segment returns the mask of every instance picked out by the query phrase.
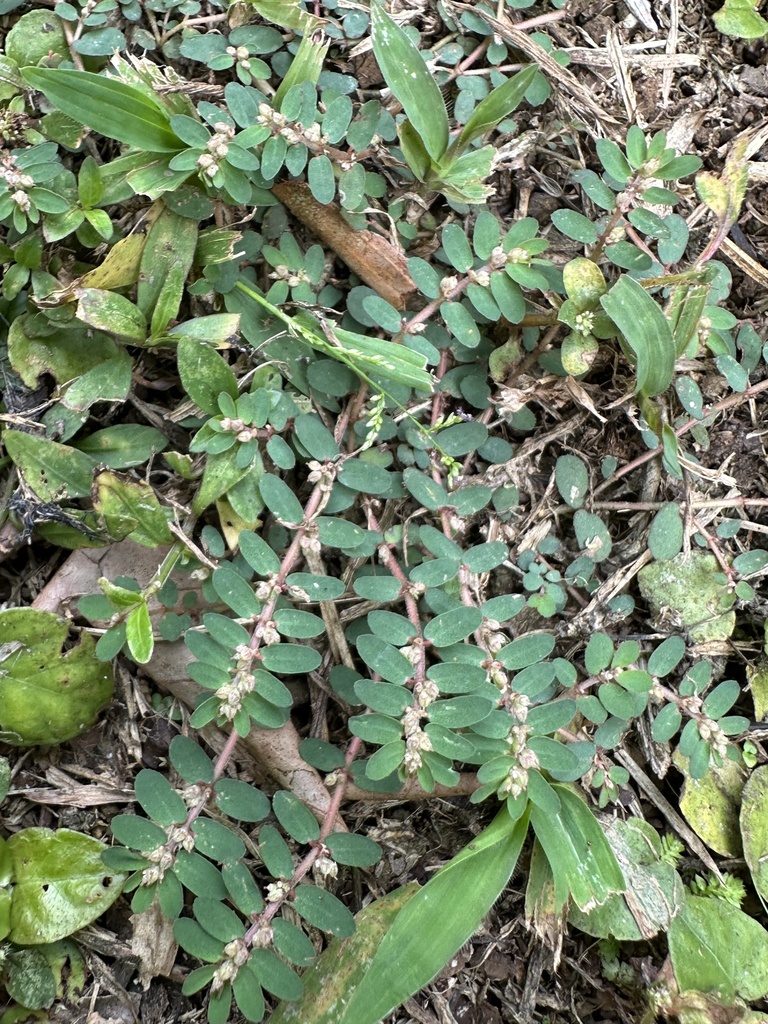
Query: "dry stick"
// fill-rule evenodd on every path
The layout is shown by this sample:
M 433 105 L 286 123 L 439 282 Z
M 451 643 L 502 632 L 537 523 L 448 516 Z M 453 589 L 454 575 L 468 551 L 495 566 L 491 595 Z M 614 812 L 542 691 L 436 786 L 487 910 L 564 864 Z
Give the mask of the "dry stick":
M 704 419 L 716 412 L 721 412 L 752 398 L 768 389 L 768 380 L 764 380 L 742 392 L 732 395 L 710 407 L 705 413 Z M 594 490 L 595 495 L 603 492 L 619 479 L 663 453 L 663 448 L 660 446 L 639 456 L 614 473 Z M 689 422 L 676 429 L 675 434 L 679 438 L 703 420 L 691 419 Z
M 661 793 L 653 781 L 640 767 L 626 751 L 617 750 L 613 756 L 625 767 L 638 786 L 665 817 L 681 838 L 686 843 L 693 849 L 708 869 L 722 882 L 722 876 L 718 867 L 704 844 Z
M 749 498 L 737 495 L 737 496 L 712 499 L 693 500 L 689 503 L 691 508 L 700 510 L 709 509 L 755 506 L 761 507 L 768 506 L 768 499 L 762 498 Z M 662 508 L 668 502 L 641 501 L 637 502 L 627 501 L 604 501 L 592 503 L 590 507 L 594 510 L 617 511 L 656 511 Z

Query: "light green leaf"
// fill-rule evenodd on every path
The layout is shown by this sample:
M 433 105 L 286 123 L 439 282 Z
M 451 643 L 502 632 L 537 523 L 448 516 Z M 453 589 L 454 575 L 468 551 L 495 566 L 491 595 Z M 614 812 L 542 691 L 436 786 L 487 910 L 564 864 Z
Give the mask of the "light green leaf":
M 23 431 L 7 430 L 2 435 L 3 442 L 8 453 L 29 486 L 42 501 L 48 502 L 89 496 L 95 463 L 89 456 L 71 447 Z
M 716 899 L 687 896 L 683 910 L 671 923 L 668 934 L 669 950 L 676 981 L 681 991 L 692 990 L 706 993 L 713 992 L 728 1005 L 732 1005 L 737 996 L 747 1000 L 761 999 L 768 991 L 768 933 L 757 921 L 729 903 Z
M 377 1 L 371 4 L 371 37 L 375 56 L 380 69 L 390 89 L 403 108 L 410 123 L 420 138 L 433 161 L 439 162 L 445 153 L 448 145 L 448 116 L 442 96 L 433 76 L 427 67 L 421 54 L 403 30 L 384 11 Z
M 139 664 L 146 664 L 151 658 L 154 647 L 153 629 L 146 601 L 141 601 L 129 614 L 126 620 L 126 640 L 131 657 Z
M 111 668 L 95 659 L 93 638 L 87 633 L 82 633 L 76 646 L 63 653 L 62 648 L 69 634 L 69 622 L 53 613 L 27 608 L 15 608 L 0 612 L 0 650 L 6 645 L 18 645 L 0 664 L 0 727 L 4 742 L 17 746 L 30 746 L 60 743 L 72 738 L 93 725 L 99 712 L 111 699 L 113 688 Z
M 168 441 L 164 434 L 156 428 L 137 424 L 122 423 L 96 431 L 79 441 L 74 447 L 90 456 L 99 464 L 114 469 L 126 469 L 146 463 L 153 453 L 161 452 L 167 445 Z
M 14 889 L 11 911 L 11 941 L 26 945 L 36 945 L 57 941 L 88 925 L 102 914 L 119 896 L 125 876 L 110 872 L 100 857 L 106 848 L 104 844 L 86 835 L 66 829 L 27 828 L 17 833 L 7 841 L 13 864 Z
M 757 13 L 757 7 L 761 5 L 756 0 L 726 0 L 724 6 L 714 13 L 714 22 L 718 30 L 724 34 L 743 39 L 756 39 L 764 37 L 768 32 L 768 22 Z
M 124 297 L 114 292 L 102 289 L 88 288 L 77 290 L 77 319 L 91 327 L 113 335 L 129 343 L 143 346 L 147 336 L 147 326 L 145 318 L 137 306 Z
M 97 497 L 94 508 L 101 513 L 109 529 L 126 522 L 132 524 L 131 539 L 146 547 L 155 547 L 161 544 L 170 544 L 174 539 L 168 527 L 166 515 L 150 485 L 124 479 L 114 473 L 104 472 L 96 477 Z
M 169 118 L 158 104 L 153 103 L 142 90 L 124 82 L 81 70 L 53 69 L 27 67 L 20 70 L 24 78 L 31 87 L 42 92 L 58 110 L 102 135 L 111 138 L 145 152 L 158 153 L 179 151 L 184 146 L 170 129 Z
M 218 397 L 223 391 L 233 399 L 238 398 L 238 386 L 234 373 L 220 355 L 204 341 L 188 337 L 182 337 L 178 343 L 177 357 L 179 373 L 185 390 L 189 396 L 202 410 L 212 416 L 219 415 Z
M 768 898 L 768 768 L 763 765 L 753 770 L 743 790 L 741 802 L 740 824 L 744 856 L 750 871 L 753 883 L 758 892 L 763 899 Z

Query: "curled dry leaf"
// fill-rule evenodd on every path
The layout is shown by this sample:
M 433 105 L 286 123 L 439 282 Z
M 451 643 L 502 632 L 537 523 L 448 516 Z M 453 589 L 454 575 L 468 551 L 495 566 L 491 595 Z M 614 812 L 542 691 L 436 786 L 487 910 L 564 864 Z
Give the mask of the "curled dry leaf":
M 328 246 L 365 282 L 396 309 L 403 310 L 416 287 L 408 271 L 405 255 L 381 236 L 367 230 L 357 231 L 345 221 L 338 206 L 334 204 L 322 205 L 312 195 L 309 185 L 302 182 L 289 181 L 276 184 L 271 190 L 291 212 Z

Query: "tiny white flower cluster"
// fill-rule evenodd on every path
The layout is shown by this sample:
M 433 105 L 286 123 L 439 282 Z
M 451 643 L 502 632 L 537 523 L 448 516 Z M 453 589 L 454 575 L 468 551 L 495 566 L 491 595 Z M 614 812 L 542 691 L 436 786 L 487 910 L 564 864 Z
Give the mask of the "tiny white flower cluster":
M 259 109 L 258 123 L 269 128 L 274 135 L 283 137 L 289 145 L 293 146 L 301 144 L 305 144 L 315 153 L 323 152 L 328 144 L 328 135 L 323 135 L 320 124 L 316 122 L 306 128 L 302 125 L 295 122 L 289 122 L 285 116 L 271 107 L 266 103 L 261 103 Z
M 248 426 L 242 419 L 225 417 L 219 421 L 223 431 L 235 433 L 237 440 L 241 443 L 245 443 L 257 439 L 259 435 L 259 428 Z
M 314 485 L 320 483 L 321 489 L 324 493 L 330 493 L 334 483 L 335 477 L 335 470 L 330 464 L 321 462 L 314 460 L 307 462 L 307 467 L 310 471 L 308 478 L 308 482 Z
M 271 600 L 275 595 L 275 586 L 276 574 L 270 574 L 266 580 L 259 581 L 255 586 L 254 592 L 258 600 L 265 603 Z M 309 601 L 309 596 L 307 595 L 306 600 Z
M 493 249 L 488 260 L 488 266 L 493 270 L 498 270 L 504 268 L 507 262 L 507 254 L 500 244 Z
M 728 740 L 726 735 L 717 723 L 713 720 L 704 717 L 698 724 L 698 731 L 702 740 L 710 744 L 714 753 L 724 760 L 727 756 L 728 746 Z
M 470 268 L 467 273 L 471 282 L 485 288 L 489 287 L 491 278 L 490 277 L 490 273 L 486 270 L 481 270 L 477 271 Z
M 513 265 L 530 263 L 531 255 L 524 247 L 515 247 L 506 254 L 506 262 Z
M 591 311 L 585 311 L 577 314 L 574 320 L 574 330 L 578 333 L 585 335 L 591 333 L 594 327 L 595 319 L 595 314 Z
M 218 173 L 221 163 L 226 159 L 229 149 L 229 145 L 235 134 L 234 128 L 223 122 L 217 122 L 214 126 L 214 133 L 208 141 L 206 145 L 207 152 L 202 154 L 198 159 L 197 164 L 205 175 L 212 178 Z
M 22 212 L 27 213 L 31 207 L 31 201 L 27 193 L 20 189 L 11 194 L 11 199 Z
M 150 886 L 161 881 L 164 878 L 166 871 L 172 867 L 175 861 L 175 855 L 168 849 L 165 844 L 157 849 L 146 854 L 146 859 L 150 862 L 150 866 L 145 869 L 142 873 L 141 886 Z
M 322 853 L 315 861 L 312 868 L 313 875 L 318 884 L 323 885 L 328 880 L 333 880 L 337 878 L 338 874 L 338 865 L 332 858 Z
M 35 184 L 33 178 L 18 169 L 13 155 L 5 152 L 0 160 L 0 180 L 4 181 L 9 189 L 21 190 L 32 187 Z M 19 194 L 17 190 L 12 198 L 18 202 L 15 197 Z
M 287 880 L 279 879 L 276 882 L 268 884 L 266 888 L 266 894 L 265 899 L 267 903 L 275 903 L 284 900 L 290 892 L 290 884 Z
M 257 928 L 256 932 L 251 936 L 251 946 L 255 948 L 265 948 L 271 946 L 273 939 L 273 929 L 271 925 L 264 923 L 260 923 Z
M 292 288 L 297 287 L 303 283 L 311 283 L 309 278 L 306 272 L 303 268 L 297 271 L 292 271 L 285 265 L 279 265 L 268 275 L 270 279 L 277 280 L 283 280 Z
M 511 728 L 507 739 L 510 754 L 515 760 L 498 790 L 498 797 L 511 796 L 515 799 L 527 790 L 529 771 L 539 767 L 539 762 L 535 753 L 527 747 L 527 739 L 532 729 L 526 725 L 518 725 Z
M 456 290 L 458 283 L 458 278 L 455 276 L 446 276 L 440 281 L 439 288 L 440 295 L 444 299 L 450 298 Z
M 235 671 L 233 677 L 216 691 L 216 696 L 221 703 L 220 712 L 228 721 L 232 721 L 240 710 L 244 696 L 253 691 L 255 680 L 251 668 L 256 652 L 247 645 L 240 645 L 235 650 Z M 267 623 L 262 625 L 265 632 L 267 626 L 275 624 Z
M 408 774 L 416 774 L 423 763 L 422 752 L 433 750 L 431 740 L 421 727 L 421 720 L 428 716 L 428 707 L 439 697 L 439 689 L 433 681 L 429 680 L 422 683 L 415 683 L 413 691 L 414 703 L 406 709 L 402 718 L 406 745 L 406 753 L 404 759 L 404 764 Z
M 250 951 L 243 939 L 239 938 L 233 940 L 225 946 L 224 953 L 225 958 L 215 971 L 211 984 L 211 992 L 215 993 L 221 990 L 227 982 L 233 981 L 237 975 L 241 967 L 247 963 L 250 957 Z
M 236 47 L 232 46 L 227 46 L 226 53 L 230 56 L 232 56 L 243 69 L 250 70 L 250 54 L 248 48 L 244 46 L 240 46 Z

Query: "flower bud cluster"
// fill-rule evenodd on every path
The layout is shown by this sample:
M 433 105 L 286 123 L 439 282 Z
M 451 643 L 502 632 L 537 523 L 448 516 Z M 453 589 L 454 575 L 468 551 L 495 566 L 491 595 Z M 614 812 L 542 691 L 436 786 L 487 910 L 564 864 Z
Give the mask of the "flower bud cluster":
M 283 280 L 292 288 L 297 287 L 303 283 L 311 283 L 309 277 L 303 268 L 297 271 L 292 271 L 285 265 L 279 265 L 269 274 L 269 278 L 275 280 Z
M 404 759 L 404 766 L 409 774 L 416 774 L 423 764 L 422 752 L 433 750 L 431 740 L 427 734 L 421 727 L 422 718 L 428 717 L 429 706 L 439 697 L 439 690 L 435 683 L 430 680 L 415 683 L 413 691 L 414 703 L 406 709 L 401 720 L 403 725 L 406 745 L 406 753 Z
M 229 149 L 229 145 L 235 134 L 234 128 L 223 122 L 219 122 L 214 125 L 214 133 L 206 144 L 206 152 L 199 157 L 197 163 L 202 173 L 211 178 L 215 177 L 219 170 L 222 162 L 226 159 Z
M 506 254 L 506 262 L 513 265 L 524 264 L 529 264 L 531 260 L 531 255 L 529 251 L 522 247 L 515 247 Z
M 507 254 L 500 244 L 493 249 L 488 260 L 488 266 L 493 270 L 499 270 L 506 266 L 507 260 Z
M 539 767 L 539 762 L 535 753 L 527 747 L 527 740 L 532 728 L 526 725 L 515 725 L 510 730 L 507 740 L 510 756 L 515 760 L 498 790 L 498 795 L 502 798 L 507 796 L 518 797 L 527 790 L 529 771 Z M 523 695 L 514 695 L 521 698 Z
M 227 46 L 226 53 L 234 58 L 240 66 L 246 70 L 250 70 L 250 53 L 247 47 L 243 46 L 233 47 L 235 46 Z
M 590 334 L 594 328 L 595 318 L 595 314 L 591 311 L 585 311 L 577 314 L 574 320 L 574 330 L 578 333 L 584 335 Z
M 231 982 L 235 979 L 241 967 L 247 963 L 250 957 L 250 951 L 243 939 L 239 938 L 233 940 L 225 946 L 224 953 L 225 958 L 215 971 L 211 984 L 211 992 L 215 993 L 221 990 L 227 982 Z
M 486 288 L 490 286 L 490 273 L 486 270 L 477 270 L 469 269 L 467 273 L 471 283 L 479 285 Z
M 18 169 L 13 153 L 5 152 L 0 157 L 0 181 L 4 181 L 9 190 L 20 190 L 31 188 L 35 183 L 32 177 Z M 19 192 L 14 192 L 13 200 L 17 202 L 16 196 Z
M 12 194 L 10 198 L 23 213 L 29 212 L 31 205 L 31 200 L 27 193 L 19 189 Z
M 175 856 L 166 845 L 164 845 L 144 855 L 151 865 L 142 872 L 141 885 L 147 887 L 153 885 L 162 881 L 167 870 L 171 868 L 175 862 Z
M 322 463 L 315 460 L 311 460 L 306 464 L 309 470 L 308 481 L 313 484 L 319 484 L 323 493 L 330 493 L 334 483 L 336 471 L 330 463 Z
M 275 882 L 267 885 L 265 899 L 267 903 L 275 903 L 280 902 L 286 898 L 290 891 L 290 884 L 287 880 L 279 879 Z
M 715 721 L 704 717 L 698 724 L 698 731 L 702 740 L 710 744 L 713 752 L 723 759 L 727 758 L 728 742 L 727 736 Z
M 291 122 L 282 114 L 271 107 L 266 103 L 260 103 L 259 110 L 258 123 L 270 129 L 273 135 L 280 136 L 284 138 L 290 146 L 303 144 L 316 153 L 321 153 L 326 150 L 328 143 L 328 135 L 323 135 L 320 124 L 316 122 L 307 127 L 295 122 Z
M 267 579 L 259 581 L 254 588 L 254 592 L 258 600 L 265 603 L 271 600 L 275 597 L 277 574 L 270 574 Z M 296 598 L 298 599 L 311 600 L 307 594 L 306 598 Z
M 337 878 L 338 874 L 338 864 L 329 856 L 322 854 L 315 860 L 312 869 L 313 875 L 318 884 L 323 884 L 328 880 L 333 880 Z
M 226 683 L 217 690 L 215 695 L 220 701 L 220 714 L 229 721 L 233 720 L 241 708 L 243 698 L 254 690 L 255 678 L 249 668 L 238 668 L 230 681 Z

